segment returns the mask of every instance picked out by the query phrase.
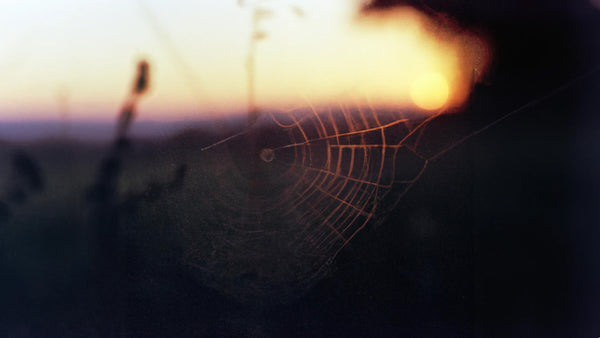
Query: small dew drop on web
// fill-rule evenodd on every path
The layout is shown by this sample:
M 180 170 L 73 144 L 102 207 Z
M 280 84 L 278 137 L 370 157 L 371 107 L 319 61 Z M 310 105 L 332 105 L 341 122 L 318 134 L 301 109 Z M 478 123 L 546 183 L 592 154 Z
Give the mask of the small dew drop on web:
M 273 150 L 268 148 L 263 148 L 260 153 L 260 157 L 263 161 L 268 163 L 273 161 L 275 159 L 275 155 Z

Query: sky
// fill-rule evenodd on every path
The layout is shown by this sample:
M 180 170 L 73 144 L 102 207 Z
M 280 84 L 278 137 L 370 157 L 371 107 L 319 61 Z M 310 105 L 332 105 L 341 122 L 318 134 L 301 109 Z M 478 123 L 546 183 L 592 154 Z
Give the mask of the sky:
M 150 62 L 150 89 L 138 107 L 140 118 L 150 120 L 202 119 L 222 115 L 246 112 L 248 90 L 246 60 L 250 43 L 253 9 L 251 1 L 241 6 L 234 0 L 163 1 L 159 0 L 2 0 L 0 6 L 0 120 L 113 120 L 131 89 L 137 61 L 144 58 Z M 257 6 L 272 12 L 272 16 L 259 22 L 257 28 L 267 36 L 255 44 L 255 70 L 256 105 L 262 109 L 285 109 L 306 105 L 326 105 L 349 101 L 364 102 L 375 105 L 407 107 L 411 106 L 426 111 L 447 108 L 464 102 L 474 74 L 482 75 L 486 64 L 485 43 L 472 34 L 457 30 L 448 24 L 407 9 L 365 17 L 358 14 L 359 0 L 319 0 L 286 1 L 261 1 Z M 301 8 L 304 16 L 296 16 L 292 6 Z

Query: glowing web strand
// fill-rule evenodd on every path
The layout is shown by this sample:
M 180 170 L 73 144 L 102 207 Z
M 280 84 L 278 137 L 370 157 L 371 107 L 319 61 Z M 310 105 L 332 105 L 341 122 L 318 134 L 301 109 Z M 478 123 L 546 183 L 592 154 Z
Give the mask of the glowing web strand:
M 498 119 L 471 133 L 456 141 L 429 159 L 434 161 L 456 147 L 460 145 L 469 139 L 477 135 L 498 124 L 506 119 L 544 102 L 566 90 L 573 86 L 579 82 L 582 81 L 600 71 L 600 64 L 598 64 L 589 71 L 565 83 L 550 91 L 546 94 L 536 99 L 532 100 L 527 103 L 504 115 Z

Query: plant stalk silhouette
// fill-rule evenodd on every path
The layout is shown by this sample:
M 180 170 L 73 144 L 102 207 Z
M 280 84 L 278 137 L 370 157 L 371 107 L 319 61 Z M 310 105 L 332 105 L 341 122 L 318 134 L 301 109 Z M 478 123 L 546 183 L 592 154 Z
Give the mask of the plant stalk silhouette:
M 92 284 L 96 285 L 99 299 L 95 301 L 97 306 L 108 306 L 104 309 L 114 308 L 116 303 L 123 298 L 123 290 L 115 290 L 119 279 L 125 275 L 126 267 L 119 263 L 119 259 L 124 253 L 123 247 L 119 242 L 119 216 L 118 181 L 121 171 L 123 156 L 130 143 L 127 136 L 129 130 L 135 117 L 137 105 L 142 95 L 147 91 L 149 84 L 149 64 L 143 59 L 138 64 L 136 77 L 132 88 L 124 104 L 118 117 L 115 138 L 106 157 L 101 161 L 94 184 L 89 189 L 86 196 L 90 206 L 89 214 L 93 240 Z
M 247 86 L 248 92 L 248 125 L 251 126 L 255 123 L 259 116 L 259 109 L 256 104 L 256 54 L 258 42 L 268 38 L 268 33 L 260 27 L 261 22 L 272 17 L 275 13 L 264 5 L 270 1 L 266 0 L 257 0 L 250 3 L 251 9 L 251 26 L 250 31 L 248 51 L 246 59 Z M 290 9 L 297 17 L 304 17 L 304 12 L 299 6 L 291 5 Z M 238 0 L 238 6 L 243 7 L 246 5 L 246 1 Z
M 141 193 L 128 193 L 124 197 L 119 194 L 119 179 L 121 175 L 122 164 L 131 145 L 131 141 L 128 135 L 136 115 L 138 102 L 147 91 L 149 86 L 149 64 L 143 60 L 138 63 L 137 72 L 133 86 L 124 104 L 118 117 L 114 140 L 107 154 L 100 163 L 95 181 L 87 191 L 87 200 L 90 206 L 89 216 L 93 239 L 92 246 L 93 254 L 92 283 L 98 291 L 97 305 L 108 311 L 107 316 L 117 315 L 111 310 L 124 308 L 118 304 L 126 298 L 127 291 L 117 287 L 122 279 L 133 278 L 128 273 L 127 265 L 122 263 L 127 261 L 132 257 L 125 257 L 133 253 L 130 246 L 121 239 L 121 217 L 124 212 L 135 212 L 141 202 L 153 202 L 164 196 L 165 193 L 172 193 L 182 188 L 187 170 L 187 165 L 179 165 L 176 169 L 173 178 L 165 183 L 150 182 Z

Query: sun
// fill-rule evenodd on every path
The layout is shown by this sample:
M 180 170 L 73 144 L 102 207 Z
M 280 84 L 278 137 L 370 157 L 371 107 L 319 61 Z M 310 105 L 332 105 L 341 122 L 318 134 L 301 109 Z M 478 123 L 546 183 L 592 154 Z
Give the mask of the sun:
M 410 96 L 414 104 L 420 108 L 426 110 L 434 110 L 443 107 L 447 102 L 449 95 L 449 89 L 447 80 L 440 73 L 426 73 L 417 77 L 411 85 L 410 90 Z

